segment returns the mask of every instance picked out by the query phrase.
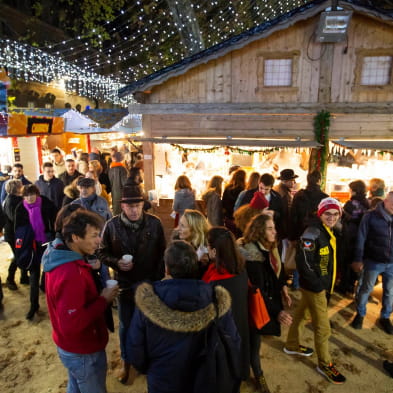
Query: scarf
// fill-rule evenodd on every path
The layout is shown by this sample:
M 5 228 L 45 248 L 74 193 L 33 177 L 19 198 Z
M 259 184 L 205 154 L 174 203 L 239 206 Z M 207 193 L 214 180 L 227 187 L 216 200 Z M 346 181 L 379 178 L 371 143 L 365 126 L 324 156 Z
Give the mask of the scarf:
M 42 198 L 38 196 L 35 202 L 29 205 L 24 199 L 23 204 L 29 215 L 29 220 L 35 234 L 35 240 L 43 243 L 47 241 L 47 238 L 45 234 L 45 226 L 43 221 L 41 209 L 42 203 Z
M 332 282 L 330 290 L 330 293 L 333 293 L 336 276 L 337 256 L 336 257 L 337 245 L 336 238 L 332 229 L 327 226 L 323 224 L 324 229 L 325 228 L 328 233 L 330 237 L 330 244 L 333 250 L 333 265 L 332 278 Z
M 82 206 L 86 208 L 87 210 L 91 210 L 91 207 L 95 200 L 96 200 L 97 196 L 94 192 L 93 194 L 86 198 L 81 197 Z
M 206 271 L 203 276 L 202 279 L 204 282 L 209 283 L 212 281 L 222 280 L 234 277 L 235 276 L 234 274 L 230 274 L 225 268 L 221 267 L 219 272 L 217 269 L 214 263 L 210 263 L 207 270 Z
M 129 220 L 123 211 L 120 215 L 120 218 L 123 223 L 126 227 L 130 228 L 132 232 L 134 232 L 138 231 L 143 221 L 144 216 L 142 215 L 140 219 L 134 222 Z
M 122 163 L 118 162 L 112 162 L 110 166 L 110 168 L 118 167 L 122 167 L 126 168 L 125 167 Z
M 259 242 L 257 242 L 257 246 L 258 245 L 260 250 L 268 251 L 269 255 L 269 262 L 272 269 L 276 276 L 277 277 L 279 277 L 281 272 L 281 261 L 279 253 L 277 247 L 273 248 L 272 250 L 268 250 Z

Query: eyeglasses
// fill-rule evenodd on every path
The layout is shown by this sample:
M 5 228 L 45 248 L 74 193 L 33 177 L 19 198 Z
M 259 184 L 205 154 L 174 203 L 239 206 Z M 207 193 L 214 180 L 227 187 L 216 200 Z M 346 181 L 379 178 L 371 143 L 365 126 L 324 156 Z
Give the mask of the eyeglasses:
M 322 213 L 327 217 L 332 217 L 336 218 L 340 216 L 340 213 L 339 212 L 335 213 L 325 212 L 326 213 Z

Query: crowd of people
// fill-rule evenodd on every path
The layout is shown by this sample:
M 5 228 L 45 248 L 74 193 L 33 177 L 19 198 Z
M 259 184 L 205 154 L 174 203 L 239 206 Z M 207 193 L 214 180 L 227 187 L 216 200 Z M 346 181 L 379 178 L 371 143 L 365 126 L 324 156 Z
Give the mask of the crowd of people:
M 23 165 L 15 163 L 9 175 L 1 173 L 1 228 L 14 256 L 10 262 L 5 285 L 11 291 L 19 290 L 15 278 L 18 267 L 21 271 L 20 284 L 30 284 L 30 307 L 25 317 L 31 321 L 39 310 L 39 290 L 45 291 L 54 341 L 60 358 L 69 375 L 67 393 L 106 393 L 106 348 L 109 331 L 114 331 L 112 309 L 117 308 L 119 320 L 118 328 L 122 365 L 119 381 L 127 384 L 132 367 L 147 376 L 148 392 L 153 393 L 176 392 L 198 392 L 201 386 L 209 386 L 204 391 L 236 393 L 240 391 L 241 382 L 250 378 L 251 369 L 257 392 L 270 393 L 261 364 L 261 340 L 264 335 L 281 336 L 281 325 L 289 328 L 283 351 L 290 356 L 311 356 L 315 350 L 301 343 L 304 324 L 311 318 L 317 362 L 316 370 L 332 383 L 341 384 L 347 380 L 337 368 L 329 352 L 330 322 L 328 316 L 329 301 L 333 290 L 356 298 L 357 312 L 351 324 L 354 329 L 361 329 L 369 296 L 378 278 L 382 275 L 383 293 L 380 326 L 388 334 L 393 334 L 393 326 L 390 320 L 393 302 L 393 191 L 386 194 L 383 179 L 373 179 L 368 187 L 361 179 L 350 183 L 351 197 L 344 205 L 321 190 L 321 174 L 315 170 L 308 174 L 306 187 L 294 193 L 297 174 L 290 168 L 281 170 L 278 185 L 271 174 L 248 173 L 236 167 L 226 185 L 222 176 L 213 176 L 202 198 L 206 204 L 203 211 L 196 210 L 195 192 L 188 177 L 180 174 L 174 186 L 173 216 L 176 224 L 168 245 L 160 219 L 149 212 L 151 205 L 146 199 L 143 187 L 143 170 L 141 164 L 129 169 L 124 165 L 122 152 L 113 149 L 109 162 L 97 151 L 80 157 L 64 156 L 58 148 L 51 151 L 52 162 L 43 163 L 42 173 L 33 185 L 23 174 Z M 249 323 L 248 299 L 251 286 L 260 289 L 271 321 L 259 329 Z M 289 285 L 301 291 L 301 298 L 293 311 Z M 393 378 L 393 363 L 385 360 L 383 366 Z M 296 263 L 290 268 L 291 255 Z M 0 302 L 4 296 L 0 284 Z

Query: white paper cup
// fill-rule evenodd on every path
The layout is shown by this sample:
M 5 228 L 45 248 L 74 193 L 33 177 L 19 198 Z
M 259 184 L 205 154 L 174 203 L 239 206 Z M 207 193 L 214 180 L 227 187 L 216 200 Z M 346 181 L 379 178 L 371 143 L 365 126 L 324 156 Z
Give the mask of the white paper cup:
M 132 262 L 133 258 L 133 256 L 129 254 L 126 254 L 122 256 L 122 259 L 127 262 L 130 263 Z
M 118 281 L 116 280 L 110 279 L 106 281 L 106 287 L 109 288 L 115 287 L 118 283 Z

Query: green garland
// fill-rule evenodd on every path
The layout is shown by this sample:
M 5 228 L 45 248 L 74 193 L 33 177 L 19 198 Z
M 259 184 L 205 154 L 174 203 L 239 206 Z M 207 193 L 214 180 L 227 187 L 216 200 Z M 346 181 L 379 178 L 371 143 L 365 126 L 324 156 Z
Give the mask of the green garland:
M 324 146 L 318 147 L 320 148 L 313 149 L 310 159 L 309 171 L 317 170 L 321 172 L 322 178 L 322 188 L 324 188 L 325 181 L 326 177 L 327 165 L 329 150 L 329 134 L 330 120 L 331 114 L 327 111 L 323 110 L 317 114 L 314 119 L 314 130 L 315 140 Z
M 224 148 L 233 153 L 246 154 L 251 155 L 254 153 L 259 153 L 268 154 L 278 150 L 280 149 L 276 147 L 272 148 L 261 149 L 255 150 L 250 150 L 242 149 L 238 147 L 226 146 L 216 146 L 209 148 L 188 148 L 181 145 L 176 144 L 172 144 L 170 145 L 176 148 L 180 151 L 187 153 L 188 152 L 197 152 L 212 153 Z

